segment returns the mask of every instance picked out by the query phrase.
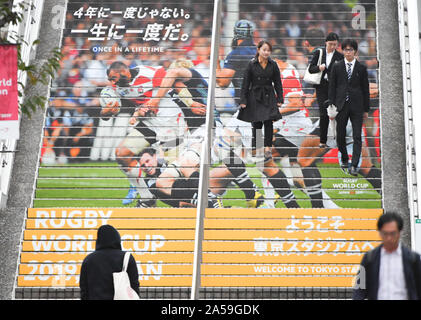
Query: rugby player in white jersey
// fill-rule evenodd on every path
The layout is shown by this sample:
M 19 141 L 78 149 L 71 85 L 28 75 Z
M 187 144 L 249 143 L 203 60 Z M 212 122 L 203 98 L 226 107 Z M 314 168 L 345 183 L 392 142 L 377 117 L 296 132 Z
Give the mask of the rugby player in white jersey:
M 191 61 L 183 59 L 179 59 L 172 63 L 161 83 L 161 87 L 153 97 L 146 105 L 152 109 L 155 109 L 165 95 L 169 94 L 180 107 L 183 112 L 189 131 L 189 136 L 179 148 L 178 153 L 183 153 L 185 148 L 203 141 L 205 135 L 206 109 L 208 85 L 206 81 L 200 73 L 192 67 L 195 67 Z M 230 145 L 225 141 L 222 124 L 219 118 L 219 113 L 215 108 L 214 113 L 215 142 L 214 151 L 218 158 L 214 161 L 222 162 L 224 167 L 227 169 L 225 178 L 229 177 L 233 177 L 235 182 L 245 194 L 247 201 L 247 206 L 252 207 L 256 207 L 263 203 L 261 194 L 257 191 L 257 187 L 250 178 L 241 160 L 230 148 Z
M 138 66 L 131 69 L 122 62 L 117 61 L 112 63 L 107 71 L 108 79 L 120 98 L 119 101 L 111 102 L 102 107 L 101 117 L 104 121 L 121 112 L 132 114 L 130 123 L 133 127 L 117 147 L 115 152 L 117 161 L 122 171 L 128 178 L 131 184 L 145 201 L 154 199 L 143 180 L 137 156 L 147 147 L 154 145 L 162 149 L 168 149 L 177 146 L 182 140 L 186 129 L 183 114 L 177 104 L 168 96 L 162 99 L 158 107 L 153 109 L 147 107 L 146 105 L 153 95 L 155 88 L 159 87 L 166 73 L 163 67 Z

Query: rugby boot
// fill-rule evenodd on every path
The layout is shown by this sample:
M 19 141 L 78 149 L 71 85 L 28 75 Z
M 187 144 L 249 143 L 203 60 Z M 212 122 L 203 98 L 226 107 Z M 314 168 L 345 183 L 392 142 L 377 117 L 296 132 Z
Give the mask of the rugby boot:
M 125 199 L 122 200 L 122 204 L 124 205 L 128 205 L 135 201 L 138 194 L 136 187 L 132 186 L 130 186 L 129 190 L 125 198 Z
M 255 194 L 254 199 L 250 200 L 247 201 L 247 208 L 257 208 L 263 205 L 264 203 L 264 197 L 259 191 L 255 191 Z

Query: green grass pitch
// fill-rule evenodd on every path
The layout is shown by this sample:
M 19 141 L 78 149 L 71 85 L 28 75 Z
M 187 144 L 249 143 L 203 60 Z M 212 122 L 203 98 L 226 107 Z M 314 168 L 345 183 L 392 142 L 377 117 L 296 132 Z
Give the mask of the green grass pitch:
M 77 164 L 71 164 L 63 166 L 40 166 L 38 174 L 33 208 L 48 207 L 135 207 L 135 202 L 127 206 L 122 205 L 122 201 L 125 197 L 129 187 L 129 183 L 126 177 L 119 169 L 115 162 L 89 162 Z M 336 205 L 342 208 L 381 208 L 381 197 L 361 175 L 357 178 L 344 174 L 336 165 L 318 164 L 323 180 L 322 187 Z M 223 200 L 224 207 L 246 207 L 243 191 L 232 185 L 225 194 Z M 311 204 L 306 193 L 296 187 L 292 189 L 301 208 L 311 208 Z M 248 171 L 254 182 L 259 188 L 261 193 L 264 193 L 261 179 L 258 178 L 262 176 L 259 170 L 250 165 Z M 345 182 L 344 177 L 362 188 L 355 190 L 345 189 L 339 185 Z M 285 207 L 282 201 L 277 201 L 276 207 L 281 208 Z M 157 207 L 167 207 L 167 205 L 158 200 Z

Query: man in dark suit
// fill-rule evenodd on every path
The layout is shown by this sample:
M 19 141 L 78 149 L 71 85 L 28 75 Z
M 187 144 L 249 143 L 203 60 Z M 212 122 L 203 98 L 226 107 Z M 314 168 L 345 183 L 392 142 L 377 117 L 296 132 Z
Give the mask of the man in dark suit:
M 421 300 L 421 264 L 420 255 L 403 246 L 400 242 L 400 234 L 403 228 L 403 220 L 397 213 L 386 213 L 381 216 L 378 221 L 377 226 L 382 241 L 381 245 L 365 254 L 362 260 L 360 268 L 354 288 L 353 299 L 356 300 Z
M 327 112 L 326 100 L 328 100 L 329 79 L 329 75 L 335 62 L 344 59 L 344 55 L 337 51 L 336 51 L 339 41 L 339 36 L 334 32 L 328 34 L 325 40 L 325 47 L 316 48 L 313 52 L 313 57 L 309 67 L 309 73 L 317 73 L 322 71 L 321 81 L 319 85 L 314 85 L 316 92 L 317 100 L 319 108 L 320 122 L 320 148 L 327 148 L 327 137 L 329 122 L 329 118 Z M 322 55 L 321 64 L 318 66 L 318 62 L 320 55 L 320 49 L 322 49 Z
M 358 173 L 358 164 L 360 159 L 362 144 L 362 140 L 361 136 L 363 120 L 368 117 L 369 105 L 369 85 L 367 68 L 356 59 L 356 55 L 358 50 L 358 43 L 354 40 L 346 40 L 341 44 L 345 59 L 337 62 L 333 66 L 329 78 L 329 90 L 328 95 L 330 103 L 335 105 L 338 113 L 336 116 L 337 129 L 336 136 L 338 148 L 341 153 L 341 166 L 344 170 L 349 169 L 349 173 L 356 177 Z M 346 126 L 349 118 L 351 122 L 353 131 L 353 149 L 351 165 L 349 167 L 349 158 L 346 147 Z

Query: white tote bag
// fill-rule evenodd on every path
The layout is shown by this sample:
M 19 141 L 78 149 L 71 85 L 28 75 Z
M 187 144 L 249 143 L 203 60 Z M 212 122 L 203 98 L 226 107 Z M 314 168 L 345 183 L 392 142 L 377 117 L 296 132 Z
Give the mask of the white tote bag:
M 310 65 L 309 65 L 306 70 L 303 80 L 308 83 L 311 84 L 316 84 L 316 85 L 320 84 L 323 71 L 321 71 L 317 73 L 310 73 L 309 71 Z M 319 48 L 320 52 L 318 62 L 318 64 L 316 65 L 320 66 L 321 64 L 323 54 L 323 50 Z
M 140 299 L 136 292 L 131 288 L 130 283 L 129 277 L 127 272 L 127 268 L 130 256 L 130 252 L 126 252 L 124 257 L 123 264 L 123 268 L 121 272 L 113 272 L 114 294 L 114 300 L 140 300 Z
M 327 109 L 327 113 L 329 117 L 329 126 L 333 134 L 334 139 L 336 139 L 336 127 L 337 127 L 336 123 L 336 119 L 335 119 L 338 113 L 337 111 L 337 107 L 335 105 L 331 104 L 332 105 L 329 105 Z

